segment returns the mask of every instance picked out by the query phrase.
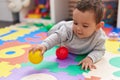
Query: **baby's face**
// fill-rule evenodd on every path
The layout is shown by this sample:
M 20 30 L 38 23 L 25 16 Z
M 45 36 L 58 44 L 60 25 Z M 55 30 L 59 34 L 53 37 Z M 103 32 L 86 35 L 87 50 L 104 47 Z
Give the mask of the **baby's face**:
M 92 11 L 88 11 L 82 12 L 77 9 L 76 8 L 73 12 L 73 30 L 76 35 L 80 38 L 85 38 L 90 37 L 96 30 L 97 32 L 97 25 L 95 19 L 94 13 Z

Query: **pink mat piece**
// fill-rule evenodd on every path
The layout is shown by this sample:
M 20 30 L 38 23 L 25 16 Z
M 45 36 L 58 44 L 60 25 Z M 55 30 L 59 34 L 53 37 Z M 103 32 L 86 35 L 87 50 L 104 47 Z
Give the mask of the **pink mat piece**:
M 25 37 L 26 41 L 30 42 L 28 41 L 37 42 L 42 41 L 47 37 L 47 33 L 43 32 L 41 33 L 37 34 L 33 37 L 38 37 L 36 38 L 26 38 Z

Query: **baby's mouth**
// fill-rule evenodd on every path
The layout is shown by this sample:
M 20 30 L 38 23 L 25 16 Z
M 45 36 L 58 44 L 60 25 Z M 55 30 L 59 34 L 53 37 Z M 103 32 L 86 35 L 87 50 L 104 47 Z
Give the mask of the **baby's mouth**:
M 79 35 L 84 35 L 81 33 L 76 33 Z

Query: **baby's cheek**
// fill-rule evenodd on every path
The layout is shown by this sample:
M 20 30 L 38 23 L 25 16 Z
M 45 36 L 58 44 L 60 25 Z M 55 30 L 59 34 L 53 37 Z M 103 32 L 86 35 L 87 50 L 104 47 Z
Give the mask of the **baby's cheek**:
M 86 31 L 85 34 L 86 37 L 88 37 L 92 35 L 92 32 L 88 31 Z

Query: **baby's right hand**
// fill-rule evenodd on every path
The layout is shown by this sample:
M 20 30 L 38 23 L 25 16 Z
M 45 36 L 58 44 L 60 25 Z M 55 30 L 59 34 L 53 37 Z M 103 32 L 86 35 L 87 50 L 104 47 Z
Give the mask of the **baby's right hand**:
M 31 52 L 32 50 L 33 54 L 36 50 L 41 50 L 42 56 L 46 50 L 47 50 L 45 46 L 43 45 L 38 45 L 38 46 L 31 49 L 28 51 Z M 40 55 L 41 55 L 41 54 L 40 53 Z

